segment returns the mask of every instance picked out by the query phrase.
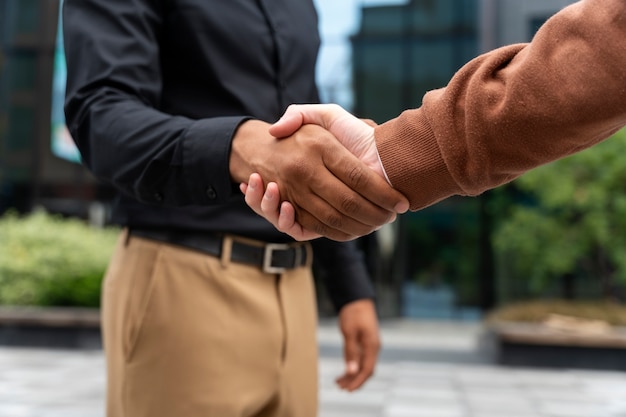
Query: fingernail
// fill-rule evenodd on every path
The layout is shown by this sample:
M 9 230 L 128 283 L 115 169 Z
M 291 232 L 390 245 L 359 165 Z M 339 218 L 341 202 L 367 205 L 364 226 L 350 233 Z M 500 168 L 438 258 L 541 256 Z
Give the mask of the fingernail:
M 349 361 L 346 365 L 346 369 L 348 374 L 354 374 L 358 372 L 359 368 L 358 363 L 355 361 Z

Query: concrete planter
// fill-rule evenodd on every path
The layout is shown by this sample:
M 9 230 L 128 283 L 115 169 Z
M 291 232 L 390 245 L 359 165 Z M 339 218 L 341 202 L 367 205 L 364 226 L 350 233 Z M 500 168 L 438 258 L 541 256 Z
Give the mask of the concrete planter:
M 558 330 L 542 324 L 515 322 L 498 322 L 487 324 L 483 341 L 485 347 L 496 363 L 511 366 L 564 368 L 597 369 L 626 371 L 626 328 L 613 328 L 609 331 L 603 332 L 570 332 L 562 330 Z
M 101 349 L 102 344 L 100 330 L 100 313 L 98 309 L 75 308 L 6 307 L 5 307 L 0 307 L 0 345 L 9 346 L 59 348 Z

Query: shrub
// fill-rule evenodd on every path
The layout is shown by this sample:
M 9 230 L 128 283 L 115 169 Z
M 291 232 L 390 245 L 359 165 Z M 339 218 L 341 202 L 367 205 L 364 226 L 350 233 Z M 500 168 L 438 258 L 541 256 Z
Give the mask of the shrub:
M 9 213 L 0 218 L 0 304 L 51 306 L 74 306 L 95 307 L 99 306 L 101 281 L 116 241 L 118 230 L 113 228 L 97 229 L 91 227 L 81 220 L 64 218 L 38 211 L 27 216 L 21 217 L 14 213 Z
M 605 299 L 620 299 L 619 295 L 626 282 L 626 203 L 626 160 L 622 155 L 626 140 L 626 128 L 610 139 L 585 151 L 529 172 L 514 183 L 534 200 L 532 204 L 517 206 L 494 234 L 494 246 L 500 257 L 507 260 L 507 265 L 514 279 L 528 279 L 537 296 L 554 283 L 569 275 L 599 282 Z

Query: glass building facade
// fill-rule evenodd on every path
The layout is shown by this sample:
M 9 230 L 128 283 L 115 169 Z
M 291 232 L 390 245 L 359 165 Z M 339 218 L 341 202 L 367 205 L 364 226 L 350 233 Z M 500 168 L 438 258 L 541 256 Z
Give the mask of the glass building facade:
M 351 37 L 354 95 L 354 113 L 381 122 L 396 116 L 405 109 L 419 107 L 423 96 L 427 91 L 445 86 L 458 69 L 480 53 L 507 44 L 529 41 L 540 26 L 552 15 L 572 1 L 558 0 L 412 0 L 403 5 L 362 7 L 360 29 Z M 401 216 L 394 227 L 392 260 L 382 257 L 382 266 L 375 270 L 375 279 L 383 315 L 400 315 L 423 318 L 474 319 L 497 304 L 503 296 L 503 284 L 499 283 L 490 239 L 502 197 L 495 192 L 488 192 L 476 198 L 452 198 L 421 211 Z
M 414 0 L 405 5 L 363 8 L 360 31 L 352 37 L 355 98 L 355 112 L 379 120 L 387 120 L 404 109 L 420 106 L 422 95 L 428 90 L 444 86 L 457 69 L 476 55 L 478 49 L 477 0 Z
M 354 110 L 357 115 L 381 122 L 396 116 L 404 109 L 419 107 L 424 94 L 429 90 L 445 86 L 457 69 L 477 55 L 479 48 L 479 0 L 413 0 L 403 5 L 368 7 L 362 9 L 361 26 L 352 39 L 354 98 Z M 394 226 L 394 256 L 375 275 L 381 313 L 390 316 L 401 315 L 415 317 L 457 319 L 472 318 L 479 316 L 480 293 L 476 280 L 481 264 L 479 204 L 475 199 L 451 199 L 423 211 L 403 215 Z
M 53 95 L 54 88 L 55 58 L 58 54 L 57 34 L 60 0 L 0 0 L 0 214 L 11 207 L 25 212 L 36 206 L 43 206 L 50 210 L 72 215 L 84 215 L 91 202 L 103 192 L 90 175 L 81 165 L 56 156 L 52 151 L 51 118 L 53 102 L 62 103 L 62 92 Z M 57 105 L 56 114 L 60 113 Z

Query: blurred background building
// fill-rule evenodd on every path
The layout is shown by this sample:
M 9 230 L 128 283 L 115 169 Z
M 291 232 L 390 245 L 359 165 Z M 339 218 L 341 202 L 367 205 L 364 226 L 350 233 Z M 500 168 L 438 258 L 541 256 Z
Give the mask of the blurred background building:
M 58 38 L 59 0 L 0 0 L 0 213 L 11 207 L 26 212 L 37 206 L 42 206 L 52 211 L 70 215 L 85 216 L 93 202 L 110 198 L 110 192 L 96 182 L 79 163 L 63 124 L 62 107 L 65 75 L 62 49 L 58 48 Z
M 418 107 L 425 91 L 444 86 L 456 70 L 479 53 L 504 44 L 529 41 L 544 21 L 572 1 L 560 0 L 378 0 L 317 0 L 323 44 L 320 55 L 318 83 L 325 101 L 337 102 L 358 115 L 382 122 L 409 108 Z M 96 181 L 80 164 L 64 125 L 62 109 L 65 71 L 59 32 L 59 0 L 0 0 L 0 215 L 11 207 L 25 213 L 40 205 L 52 212 L 106 222 L 106 208 L 112 196 L 112 190 Z M 396 224 L 360 241 L 370 261 L 377 288 L 381 315 L 472 320 L 497 304 L 503 296 L 503 283 L 498 281 L 490 236 L 501 196 L 487 193 L 478 198 L 453 198 L 422 211 L 405 215 Z

